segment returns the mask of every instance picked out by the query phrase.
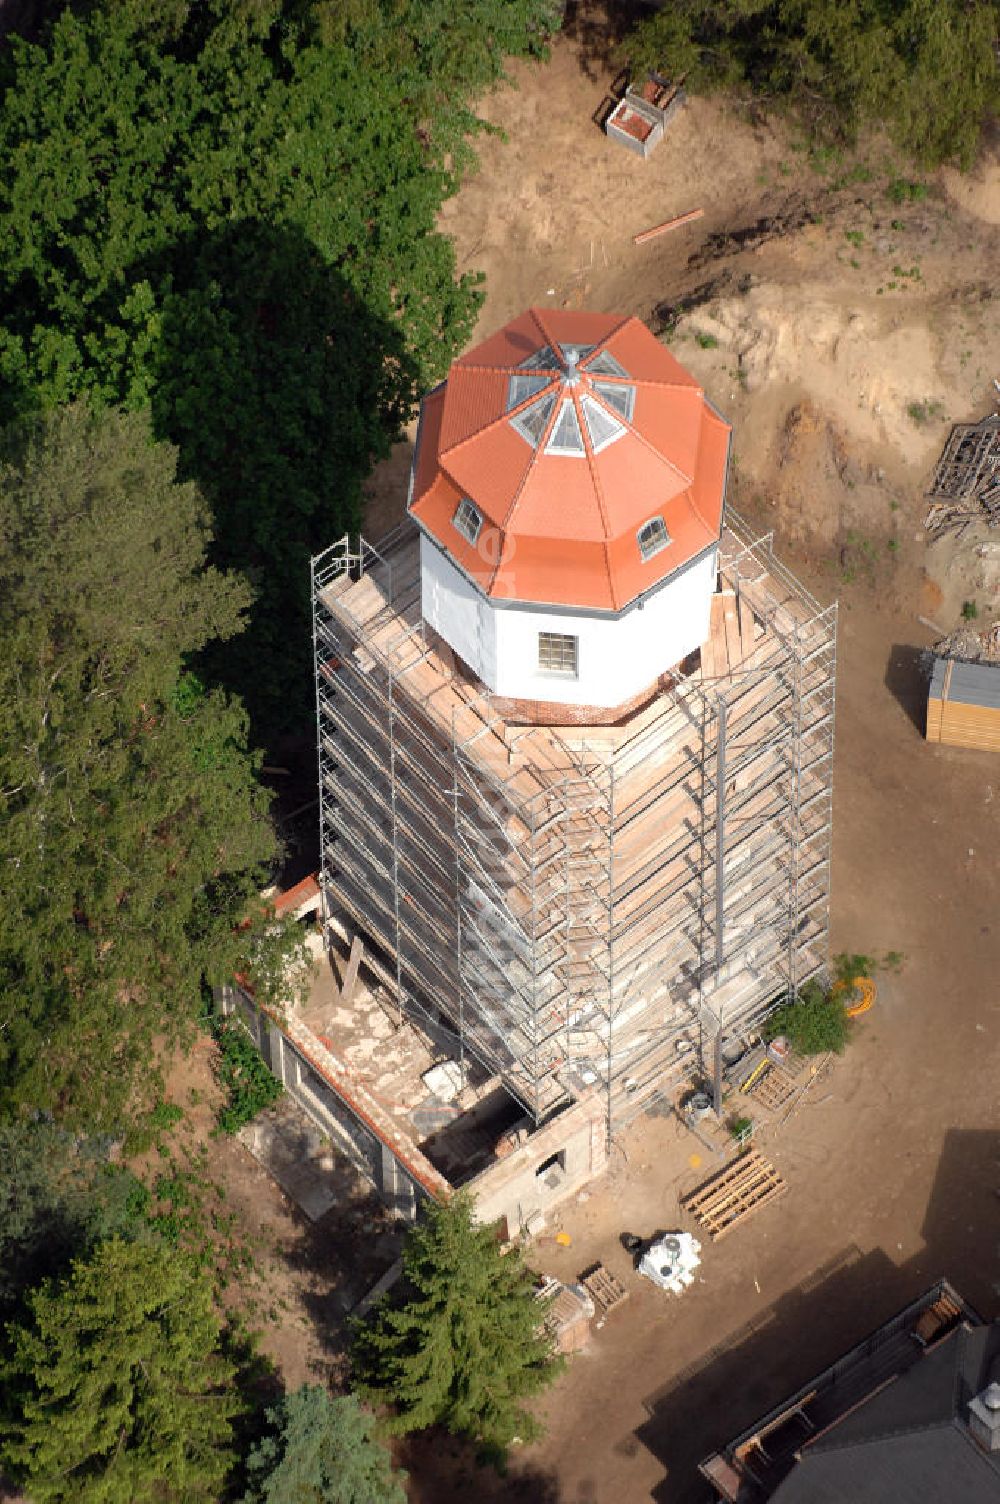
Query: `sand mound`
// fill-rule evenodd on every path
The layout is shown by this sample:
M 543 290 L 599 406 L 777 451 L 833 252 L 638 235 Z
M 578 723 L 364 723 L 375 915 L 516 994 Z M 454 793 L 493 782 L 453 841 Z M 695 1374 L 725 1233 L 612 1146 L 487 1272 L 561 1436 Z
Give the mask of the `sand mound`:
M 709 318 L 701 309 L 690 316 L 691 329 L 713 336 L 738 359 L 742 387 L 751 395 L 781 386 L 804 392 L 850 437 L 864 444 L 887 445 L 906 455 L 908 462 L 929 460 L 940 442 L 937 433 L 923 430 L 911 414 L 915 403 L 935 413 L 947 411 L 950 402 L 965 404 L 968 394 L 951 393 L 940 377 L 938 348 L 922 310 L 915 314 L 868 299 L 826 299 L 805 288 L 760 284 L 744 297 L 718 302 Z
M 990 225 L 1000 225 L 1000 146 L 994 145 L 983 152 L 979 160 L 970 172 L 964 174 L 952 169 L 943 169 L 941 176 L 942 184 L 949 198 L 967 213 Z

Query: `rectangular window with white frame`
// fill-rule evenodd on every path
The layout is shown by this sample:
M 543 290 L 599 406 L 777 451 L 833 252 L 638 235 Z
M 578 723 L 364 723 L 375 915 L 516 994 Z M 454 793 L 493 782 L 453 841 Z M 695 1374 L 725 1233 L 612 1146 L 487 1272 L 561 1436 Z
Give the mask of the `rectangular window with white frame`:
M 543 631 L 538 633 L 538 668 L 540 673 L 573 678 L 578 677 L 578 638 L 574 635 Z

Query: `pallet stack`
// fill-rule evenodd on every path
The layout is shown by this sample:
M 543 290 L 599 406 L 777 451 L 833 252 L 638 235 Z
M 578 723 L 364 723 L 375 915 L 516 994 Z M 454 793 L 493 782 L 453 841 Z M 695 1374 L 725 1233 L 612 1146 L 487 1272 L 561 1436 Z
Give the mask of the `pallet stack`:
M 976 520 L 984 520 L 991 526 L 1000 525 L 1000 417 L 990 416 L 976 424 L 955 425 L 947 441 L 928 493 L 933 500 L 924 525 L 936 536 L 955 529 L 959 536 Z
M 751 1150 L 726 1166 L 695 1190 L 681 1198 L 681 1203 L 707 1231 L 713 1242 L 718 1241 L 765 1205 L 785 1194 L 787 1185 L 774 1167 L 755 1150 Z

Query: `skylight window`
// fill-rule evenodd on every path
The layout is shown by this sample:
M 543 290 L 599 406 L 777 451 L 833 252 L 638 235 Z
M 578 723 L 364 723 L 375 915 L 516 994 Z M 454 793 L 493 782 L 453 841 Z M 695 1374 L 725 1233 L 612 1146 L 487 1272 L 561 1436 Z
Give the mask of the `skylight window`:
M 626 378 L 629 374 L 608 350 L 603 349 L 587 363 L 588 373 Z
M 511 427 L 534 448 L 538 446 L 556 401 L 556 393 L 552 390 L 510 419 Z
M 662 516 L 656 516 L 647 521 L 639 530 L 637 534 L 638 545 L 643 561 L 647 561 L 669 546 L 671 541 Z
M 510 377 L 508 388 L 507 403 L 507 412 L 519 406 L 529 398 L 542 390 L 551 380 L 550 375 L 516 374 Z
M 552 349 L 549 345 L 545 345 L 519 363 L 518 369 L 523 371 L 540 370 L 556 370 L 560 364 Z
M 605 403 L 612 407 L 627 421 L 631 421 L 634 409 L 635 399 L 635 388 L 630 385 L 621 385 L 607 381 L 593 381 L 593 389 Z
M 626 430 L 622 424 L 605 408 L 592 397 L 586 395 L 581 398 L 581 405 L 588 430 L 591 446 L 595 453 L 622 437 Z
M 551 432 L 545 451 L 547 453 L 582 456 L 585 452 L 582 436 L 574 405 L 571 399 L 564 399 L 561 404 L 559 414 Z
M 470 544 L 475 545 L 478 539 L 483 523 L 482 515 L 468 498 L 463 498 L 460 502 L 453 518 L 453 524 L 455 528 Z

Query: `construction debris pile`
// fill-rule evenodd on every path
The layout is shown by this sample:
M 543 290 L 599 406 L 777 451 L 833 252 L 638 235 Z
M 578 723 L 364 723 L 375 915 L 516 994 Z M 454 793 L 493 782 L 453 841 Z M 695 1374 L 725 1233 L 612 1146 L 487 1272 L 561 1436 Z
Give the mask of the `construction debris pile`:
M 933 652 L 936 657 L 974 663 L 1000 663 L 1000 620 L 991 626 L 979 631 L 974 630 L 970 624 L 964 623 L 953 632 L 943 637 L 934 645 Z
M 929 492 L 931 503 L 925 522 L 926 529 L 937 537 L 954 530 L 958 538 L 975 522 L 985 520 L 990 527 L 1000 525 L 1000 415 L 992 415 L 975 424 L 956 425 L 949 436 L 936 469 Z

